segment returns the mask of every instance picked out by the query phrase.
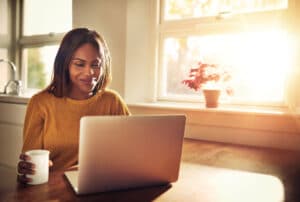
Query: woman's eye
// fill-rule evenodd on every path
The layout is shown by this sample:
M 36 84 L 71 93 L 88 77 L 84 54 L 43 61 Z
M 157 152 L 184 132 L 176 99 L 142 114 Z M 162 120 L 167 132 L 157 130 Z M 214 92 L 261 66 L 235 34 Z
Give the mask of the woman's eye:
M 92 64 L 91 67 L 97 69 L 101 67 L 101 65 L 99 64 Z
M 79 63 L 75 63 L 75 66 L 82 67 L 84 67 L 84 64 Z

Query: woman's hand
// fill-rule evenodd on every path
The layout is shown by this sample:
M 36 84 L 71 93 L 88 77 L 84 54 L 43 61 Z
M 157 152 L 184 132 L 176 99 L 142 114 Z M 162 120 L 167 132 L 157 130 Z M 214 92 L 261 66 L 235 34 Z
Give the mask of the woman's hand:
M 26 155 L 27 154 L 22 153 L 19 157 L 20 160 L 17 166 L 17 170 L 18 174 L 17 179 L 20 183 L 27 184 L 29 181 L 30 183 L 32 179 L 27 177 L 26 175 L 31 174 L 35 174 L 35 164 L 34 164 L 28 161 L 30 161 L 30 156 Z M 49 161 L 49 166 L 50 168 L 53 164 L 53 163 L 50 159 Z

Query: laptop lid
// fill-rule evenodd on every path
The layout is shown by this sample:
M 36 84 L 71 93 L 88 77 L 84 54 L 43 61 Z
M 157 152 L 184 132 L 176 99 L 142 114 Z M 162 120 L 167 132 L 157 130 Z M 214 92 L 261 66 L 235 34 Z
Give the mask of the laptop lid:
M 132 115 L 130 116 L 84 116 L 80 121 L 79 167 L 77 173 L 73 171 L 65 176 L 73 176 L 77 181 L 72 186 L 77 194 L 83 194 L 132 188 L 171 183 L 178 179 L 185 124 L 185 115 Z

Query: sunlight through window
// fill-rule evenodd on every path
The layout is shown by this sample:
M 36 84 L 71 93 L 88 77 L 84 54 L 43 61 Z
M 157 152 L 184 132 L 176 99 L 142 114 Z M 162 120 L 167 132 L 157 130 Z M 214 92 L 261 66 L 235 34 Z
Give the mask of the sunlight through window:
M 275 105 L 284 105 L 287 78 L 292 67 L 291 60 L 292 51 L 289 32 L 286 28 L 284 22 L 278 16 L 285 16 L 282 14 L 288 6 L 288 0 L 271 1 L 273 0 L 266 1 L 262 4 L 258 1 L 251 1 L 252 3 L 241 1 L 234 1 L 223 5 L 221 1 L 192 1 L 164 0 L 164 17 L 161 23 L 161 34 L 162 46 L 160 56 L 161 80 L 159 88 L 159 97 L 163 99 L 175 100 L 180 99 L 198 100 L 203 99 L 202 92 L 196 92 L 181 83 L 187 76 L 191 68 L 196 66 L 199 61 L 206 63 L 219 65 L 227 69 L 231 73 L 232 77 L 230 84 L 233 88 L 234 94 L 231 98 L 225 94 L 221 94 L 221 100 L 226 103 L 249 104 L 249 103 Z M 235 22 L 235 15 L 229 21 L 223 20 L 216 22 L 215 18 L 208 19 L 205 21 L 201 21 L 201 16 L 217 16 L 216 12 L 225 7 L 231 7 L 235 12 L 244 13 L 250 13 L 253 19 L 256 15 L 256 11 L 272 11 L 268 13 L 268 17 L 262 24 L 259 20 L 240 20 L 244 18 L 239 17 Z M 274 10 L 276 18 L 276 21 L 271 17 Z M 281 9 L 282 13 L 276 15 L 276 11 Z M 171 22 L 172 19 L 177 19 L 176 23 Z M 272 23 L 268 23 L 267 19 L 271 19 Z M 187 18 L 195 18 L 190 20 Z

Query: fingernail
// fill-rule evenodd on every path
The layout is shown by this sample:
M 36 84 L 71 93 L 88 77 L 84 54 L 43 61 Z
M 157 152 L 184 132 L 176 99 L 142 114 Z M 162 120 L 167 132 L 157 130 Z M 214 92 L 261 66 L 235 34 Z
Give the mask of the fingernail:
M 27 161 L 31 160 L 31 157 L 27 155 L 25 157 L 25 161 Z

